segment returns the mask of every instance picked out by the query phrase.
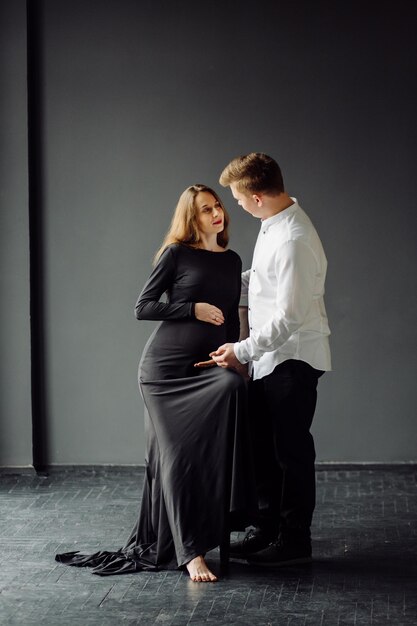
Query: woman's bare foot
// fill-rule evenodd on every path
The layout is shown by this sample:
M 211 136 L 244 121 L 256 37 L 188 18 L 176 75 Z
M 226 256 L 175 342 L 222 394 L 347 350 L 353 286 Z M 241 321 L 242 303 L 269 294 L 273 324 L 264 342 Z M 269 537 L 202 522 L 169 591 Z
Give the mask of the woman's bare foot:
M 187 569 L 189 573 L 191 580 L 195 582 L 215 582 L 219 579 L 209 570 L 205 561 L 202 556 L 198 556 L 186 564 Z

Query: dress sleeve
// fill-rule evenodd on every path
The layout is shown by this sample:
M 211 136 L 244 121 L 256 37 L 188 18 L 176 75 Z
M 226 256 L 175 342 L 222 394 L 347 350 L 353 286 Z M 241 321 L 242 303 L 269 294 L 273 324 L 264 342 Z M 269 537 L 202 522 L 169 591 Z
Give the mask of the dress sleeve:
M 235 342 L 239 340 L 240 330 L 239 305 L 241 290 L 241 275 L 242 263 L 240 257 L 238 257 L 238 261 L 236 265 L 236 276 L 235 281 L 236 285 L 233 291 L 234 297 L 226 322 L 227 326 L 226 332 L 227 338 L 227 342 Z
M 194 310 L 196 305 L 192 302 L 179 302 L 173 303 L 160 301 L 161 296 L 170 289 L 175 279 L 176 273 L 176 261 L 174 251 L 172 247 L 168 247 L 163 253 L 142 290 L 137 300 L 135 307 L 135 315 L 138 320 L 172 320 L 190 318 L 195 316 Z

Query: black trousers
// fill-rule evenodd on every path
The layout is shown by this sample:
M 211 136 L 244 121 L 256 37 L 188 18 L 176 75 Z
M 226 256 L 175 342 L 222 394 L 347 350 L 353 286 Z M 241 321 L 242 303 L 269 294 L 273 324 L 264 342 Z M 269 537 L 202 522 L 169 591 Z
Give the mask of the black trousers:
M 313 438 L 310 431 L 316 405 L 318 379 L 324 372 L 315 369 L 305 362 L 291 359 L 279 364 L 272 373 L 263 378 L 251 382 L 249 386 L 249 394 L 251 425 L 259 506 L 259 518 L 256 523 L 274 538 L 279 534 L 303 538 L 310 538 L 310 527 L 315 506 L 315 450 Z

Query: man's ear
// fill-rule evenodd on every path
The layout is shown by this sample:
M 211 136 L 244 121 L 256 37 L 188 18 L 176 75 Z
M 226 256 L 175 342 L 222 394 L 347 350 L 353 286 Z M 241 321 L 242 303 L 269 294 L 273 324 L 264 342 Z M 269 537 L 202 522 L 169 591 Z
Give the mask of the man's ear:
M 263 200 L 263 199 L 261 194 L 253 194 L 252 197 L 254 201 L 255 201 L 258 206 L 262 206 Z

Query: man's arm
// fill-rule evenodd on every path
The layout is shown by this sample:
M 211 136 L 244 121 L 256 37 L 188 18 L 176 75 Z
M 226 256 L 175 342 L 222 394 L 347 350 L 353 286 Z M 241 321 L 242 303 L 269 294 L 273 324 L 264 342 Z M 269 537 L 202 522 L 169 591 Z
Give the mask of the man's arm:
M 274 306 L 274 310 L 266 323 L 260 329 L 251 331 L 250 336 L 246 339 L 234 345 L 234 353 L 238 360 L 243 363 L 253 360 L 258 360 L 266 352 L 275 350 L 282 346 L 296 330 L 301 327 L 311 306 L 316 282 L 317 266 L 316 258 L 310 247 L 302 241 L 296 240 L 287 242 L 279 256 L 275 268 L 277 280 L 277 291 Z

